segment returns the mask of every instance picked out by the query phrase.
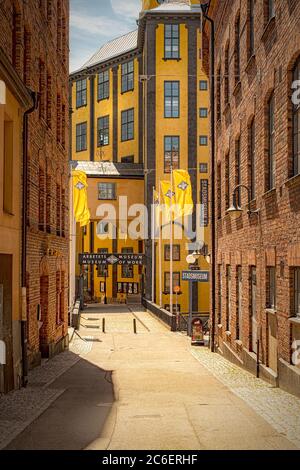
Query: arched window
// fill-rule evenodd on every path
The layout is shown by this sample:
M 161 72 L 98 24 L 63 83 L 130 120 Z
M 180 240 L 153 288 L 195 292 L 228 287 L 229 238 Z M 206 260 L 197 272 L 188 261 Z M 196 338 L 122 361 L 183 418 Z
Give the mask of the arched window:
M 292 111 L 292 148 L 293 170 L 293 176 L 300 174 L 300 102 L 293 102 Z M 292 74 L 292 82 L 299 81 L 300 79 L 300 57 L 299 57 L 293 69 Z

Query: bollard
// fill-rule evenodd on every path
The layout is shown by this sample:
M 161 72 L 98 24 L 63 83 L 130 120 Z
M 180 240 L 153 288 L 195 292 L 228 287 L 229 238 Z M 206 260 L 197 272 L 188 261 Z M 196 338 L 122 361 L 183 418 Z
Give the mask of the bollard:
M 134 334 L 137 334 L 137 329 L 136 318 L 135 320 L 134 318 L 133 323 Z
M 102 321 L 102 330 L 104 334 L 105 332 L 105 318 L 103 318 Z

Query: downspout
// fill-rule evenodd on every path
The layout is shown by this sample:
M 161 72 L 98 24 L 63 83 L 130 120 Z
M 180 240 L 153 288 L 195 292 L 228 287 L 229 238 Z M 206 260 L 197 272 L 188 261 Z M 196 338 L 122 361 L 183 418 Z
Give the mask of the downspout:
M 23 119 L 23 167 L 22 188 L 23 186 L 22 195 L 22 244 L 21 267 L 22 300 L 21 338 L 22 358 L 22 386 L 26 387 L 28 380 L 28 369 L 27 346 L 27 322 L 26 287 L 26 271 L 27 249 L 27 239 L 28 193 L 28 116 L 38 108 L 39 97 L 36 92 L 31 91 L 31 94 L 33 102 L 33 106 L 29 109 L 25 111 Z
M 203 16 L 210 24 L 210 34 L 211 38 L 210 43 L 210 90 L 211 112 L 211 296 L 212 294 L 211 303 L 211 351 L 215 353 L 215 331 L 216 309 L 216 301 L 215 297 L 216 291 L 216 241 L 215 218 L 215 25 L 213 20 L 207 15 L 210 5 L 210 1 L 205 4 L 201 4 L 201 8 Z

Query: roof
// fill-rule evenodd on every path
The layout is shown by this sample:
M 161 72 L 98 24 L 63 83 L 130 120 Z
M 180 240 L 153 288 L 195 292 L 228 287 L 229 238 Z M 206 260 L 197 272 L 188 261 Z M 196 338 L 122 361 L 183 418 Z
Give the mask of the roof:
M 81 71 L 92 66 L 100 64 L 125 53 L 133 50 L 137 48 L 138 30 L 134 30 L 124 35 L 112 40 L 101 46 L 99 50 L 79 69 L 74 72 Z
M 189 1 L 185 0 L 164 0 L 166 1 L 157 7 L 151 10 L 151 11 L 174 12 L 186 12 L 199 11 L 200 9 L 200 5 L 196 4 L 191 5 Z
M 71 161 L 71 169 L 85 172 L 87 176 L 94 177 L 138 177 L 136 178 L 144 177 L 144 172 L 143 165 L 139 164 L 119 163 L 109 162 L 75 161 Z

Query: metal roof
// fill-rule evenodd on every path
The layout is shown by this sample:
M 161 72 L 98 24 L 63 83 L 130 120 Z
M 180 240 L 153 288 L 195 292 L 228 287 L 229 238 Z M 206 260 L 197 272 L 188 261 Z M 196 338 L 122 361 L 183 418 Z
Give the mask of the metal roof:
M 127 34 L 112 40 L 101 46 L 99 50 L 79 69 L 72 73 L 76 73 L 92 66 L 100 64 L 106 61 L 130 51 L 131 51 L 137 48 L 138 30 L 131 31 Z
M 99 162 L 85 161 L 70 161 L 71 169 L 85 172 L 88 176 L 95 177 L 132 177 L 144 177 L 144 172 L 143 165 L 139 164 L 121 163 L 117 163 L 106 161 Z

